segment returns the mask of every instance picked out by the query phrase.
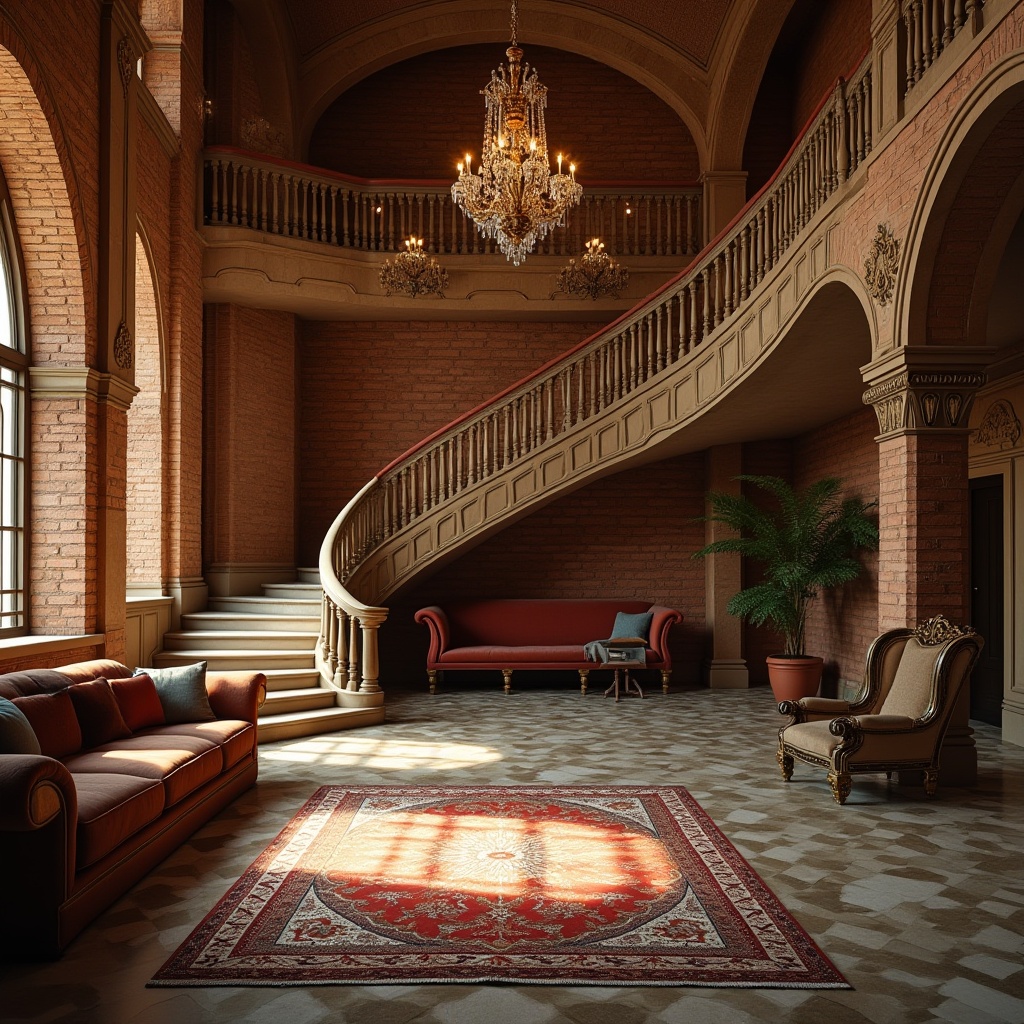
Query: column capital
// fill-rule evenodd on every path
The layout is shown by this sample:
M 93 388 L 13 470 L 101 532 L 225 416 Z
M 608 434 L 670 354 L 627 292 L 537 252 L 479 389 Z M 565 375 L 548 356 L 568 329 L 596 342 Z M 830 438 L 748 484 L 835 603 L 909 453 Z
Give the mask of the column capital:
M 984 370 L 991 358 L 991 350 L 965 347 L 908 347 L 894 350 L 861 368 L 863 379 L 869 386 L 863 397 L 864 404 L 873 406 L 879 423 L 879 440 L 911 431 L 967 432 L 970 410 L 977 392 L 987 380 Z

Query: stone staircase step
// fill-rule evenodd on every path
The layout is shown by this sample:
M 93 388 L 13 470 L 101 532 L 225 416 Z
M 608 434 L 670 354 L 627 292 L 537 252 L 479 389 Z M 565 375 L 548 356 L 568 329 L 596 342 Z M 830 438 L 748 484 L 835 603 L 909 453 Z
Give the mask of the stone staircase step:
M 319 625 L 322 598 L 318 594 L 316 599 L 290 600 L 286 598 L 274 598 L 266 596 L 249 596 L 215 597 L 209 599 L 207 611 L 215 612 L 241 612 L 261 614 L 302 615 L 315 615 Z
M 257 613 L 253 612 L 229 612 L 205 611 L 185 614 L 181 618 L 182 631 L 190 632 L 200 630 L 235 630 L 305 632 L 319 633 L 320 624 L 319 615 Z
M 377 724 L 384 721 L 384 707 L 360 708 L 345 708 L 335 707 L 283 714 L 260 719 L 258 723 L 258 736 L 260 744 L 368 725 Z
M 334 708 L 336 704 L 335 691 L 327 688 L 315 687 L 280 690 L 268 690 L 267 698 L 259 713 L 261 719 L 276 715 L 326 708 Z
M 320 688 L 320 677 L 315 668 L 281 669 L 261 668 L 267 678 L 267 693 L 284 690 L 294 690 L 302 688 Z
M 154 667 L 165 667 L 189 664 L 205 660 L 211 670 L 238 671 L 265 671 L 276 668 L 311 669 L 315 666 L 312 643 L 308 650 L 241 649 L 225 651 L 213 648 L 178 651 L 163 651 L 153 657 Z
M 305 584 L 311 584 L 315 585 L 319 588 L 321 586 L 319 569 L 315 567 L 301 568 L 297 569 L 297 582 Z
M 295 600 L 315 600 L 319 606 L 322 596 L 322 589 L 319 583 L 312 584 L 306 583 L 276 583 L 274 584 L 265 584 L 262 589 L 265 595 L 269 598 Z
M 248 631 L 199 630 L 171 632 L 164 635 L 164 653 L 216 648 L 225 652 L 237 650 L 272 650 L 281 651 L 290 650 L 312 652 L 318 637 L 318 632 Z

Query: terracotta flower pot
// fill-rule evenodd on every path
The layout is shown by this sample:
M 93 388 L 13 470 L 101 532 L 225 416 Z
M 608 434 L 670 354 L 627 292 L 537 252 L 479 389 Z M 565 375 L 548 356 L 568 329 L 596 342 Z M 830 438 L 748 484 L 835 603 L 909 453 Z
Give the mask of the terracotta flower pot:
M 770 684 L 777 703 L 786 700 L 794 701 L 802 698 L 816 695 L 820 685 L 823 667 L 823 659 L 819 657 L 787 655 L 778 655 L 766 657 Z

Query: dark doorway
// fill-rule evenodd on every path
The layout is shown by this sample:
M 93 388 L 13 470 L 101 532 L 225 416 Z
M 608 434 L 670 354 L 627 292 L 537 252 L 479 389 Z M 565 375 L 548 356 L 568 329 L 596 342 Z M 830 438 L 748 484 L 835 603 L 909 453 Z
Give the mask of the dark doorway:
M 970 717 L 997 726 L 1001 726 L 1001 707 L 1003 695 L 1004 606 L 1003 519 L 1003 479 L 1001 475 L 993 475 L 970 480 L 971 502 L 971 623 L 984 639 L 985 644 L 971 678 Z

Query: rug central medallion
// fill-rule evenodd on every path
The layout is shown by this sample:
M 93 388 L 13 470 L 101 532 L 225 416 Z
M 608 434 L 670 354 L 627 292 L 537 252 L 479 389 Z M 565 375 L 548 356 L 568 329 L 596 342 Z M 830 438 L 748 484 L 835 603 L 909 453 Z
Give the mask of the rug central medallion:
M 527 983 L 689 985 L 843 988 L 848 985 L 684 788 L 678 787 L 324 787 L 318 790 L 156 975 L 154 985 L 363 984 L 508 981 Z

